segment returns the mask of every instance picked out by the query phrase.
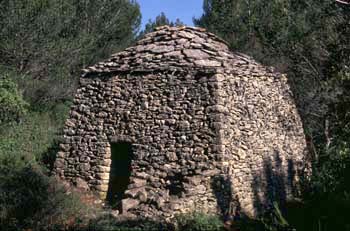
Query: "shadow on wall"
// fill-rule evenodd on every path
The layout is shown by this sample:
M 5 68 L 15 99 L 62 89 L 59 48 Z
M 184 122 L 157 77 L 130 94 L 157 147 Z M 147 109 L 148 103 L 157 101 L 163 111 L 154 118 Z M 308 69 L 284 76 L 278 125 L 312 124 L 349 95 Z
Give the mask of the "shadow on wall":
M 253 180 L 251 184 L 251 189 L 254 196 L 254 207 L 258 216 L 262 215 L 269 212 L 274 209 L 274 204 L 276 201 L 284 213 L 285 211 L 286 204 L 289 198 L 293 198 L 299 196 L 300 192 L 300 188 L 296 183 L 296 179 L 301 178 L 301 174 L 296 172 L 293 161 L 289 159 L 284 164 L 281 158 L 279 152 L 275 151 L 272 157 L 265 159 L 263 163 L 263 167 L 261 171 L 253 173 Z M 211 187 L 217 200 L 217 204 L 224 219 L 228 219 L 240 216 L 241 210 L 241 206 L 239 202 L 239 198 L 233 194 L 232 183 L 228 176 L 221 175 L 212 177 Z
M 228 176 L 218 175 L 219 176 L 214 176 L 211 180 L 211 187 L 214 193 L 217 203 L 219 210 L 225 221 L 229 220 L 233 220 L 235 216 L 238 216 L 240 211 L 240 205 L 238 199 L 239 198 L 234 197 L 232 190 L 232 183 Z
M 298 174 L 295 170 L 294 162 L 290 159 L 287 160 L 285 165 L 282 160 L 279 152 L 275 150 L 272 157 L 267 158 L 263 161 L 263 165 L 262 172 L 255 172 L 253 176 L 253 182 L 251 186 L 253 191 L 254 197 L 254 206 L 256 209 L 257 214 L 261 215 L 265 212 L 273 211 L 273 205 L 276 201 L 284 214 L 285 212 L 286 204 L 288 199 L 298 196 L 299 192 L 299 188 L 296 183 L 296 179 L 301 177 L 299 172 Z

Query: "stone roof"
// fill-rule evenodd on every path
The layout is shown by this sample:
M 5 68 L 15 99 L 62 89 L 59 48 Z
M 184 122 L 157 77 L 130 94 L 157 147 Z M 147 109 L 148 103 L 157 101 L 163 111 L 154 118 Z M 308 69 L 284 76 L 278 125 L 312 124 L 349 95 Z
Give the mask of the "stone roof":
M 185 69 L 198 70 L 205 72 L 217 71 L 219 69 L 223 69 L 227 70 L 234 69 L 238 69 L 242 70 L 242 66 L 247 66 L 243 69 L 260 69 L 255 72 L 267 71 L 266 69 L 249 57 L 239 53 L 234 53 L 230 51 L 226 42 L 215 35 L 202 28 L 192 27 L 175 27 L 164 26 L 156 28 L 154 32 L 146 34 L 144 38 L 138 41 L 135 46 L 130 47 L 121 52 L 112 55 L 108 60 L 100 62 L 83 70 L 83 78 L 92 74 L 104 73 L 125 72 L 142 72 L 166 70 L 172 70 L 177 71 Z

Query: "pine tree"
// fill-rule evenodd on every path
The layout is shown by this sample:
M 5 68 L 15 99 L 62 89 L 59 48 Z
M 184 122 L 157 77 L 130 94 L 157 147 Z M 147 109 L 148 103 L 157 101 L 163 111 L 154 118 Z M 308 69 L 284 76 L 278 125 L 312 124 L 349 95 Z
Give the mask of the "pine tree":
M 74 91 L 81 68 L 107 57 L 112 53 L 124 48 L 133 41 L 140 25 L 140 10 L 136 1 L 122 0 L 77 0 L 71 1 L 49 0 L 2 0 L 0 6 L 0 65 L 12 68 L 22 74 L 27 75 L 26 80 L 20 82 L 21 87 L 25 89 L 24 95 L 34 103 L 44 103 L 63 100 L 71 97 Z
M 145 25 L 145 29 L 140 33 L 140 37 L 141 37 L 147 33 L 151 32 L 157 27 L 166 25 L 173 26 L 183 26 L 184 24 L 181 20 L 177 18 L 175 22 L 170 21 L 166 16 L 164 12 L 161 12 L 155 19 L 153 22 L 150 18 L 147 24 Z

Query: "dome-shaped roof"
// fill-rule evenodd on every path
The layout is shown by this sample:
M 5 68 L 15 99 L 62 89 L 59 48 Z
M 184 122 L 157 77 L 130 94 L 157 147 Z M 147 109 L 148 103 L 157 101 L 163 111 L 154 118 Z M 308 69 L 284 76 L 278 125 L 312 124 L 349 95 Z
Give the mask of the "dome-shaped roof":
M 256 64 L 253 60 L 246 56 L 238 53 L 234 53 L 230 51 L 225 41 L 202 28 L 190 27 L 175 27 L 163 26 L 155 29 L 155 31 L 147 34 L 133 46 L 113 55 L 107 60 L 96 64 L 83 70 L 83 76 L 96 73 L 128 72 L 164 70 L 179 70 L 188 68 L 195 69 L 199 69 L 202 71 L 236 66 L 242 64 L 252 63 Z

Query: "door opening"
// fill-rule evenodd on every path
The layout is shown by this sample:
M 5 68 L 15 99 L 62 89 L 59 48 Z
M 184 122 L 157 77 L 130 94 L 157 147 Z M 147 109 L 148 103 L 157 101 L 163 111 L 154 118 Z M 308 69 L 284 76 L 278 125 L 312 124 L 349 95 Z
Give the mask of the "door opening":
M 118 204 L 123 198 L 126 189 L 129 183 L 129 180 L 131 173 L 132 147 L 130 143 L 126 142 L 120 142 L 116 143 L 111 143 L 111 164 L 109 182 L 107 194 L 107 198 L 106 198 L 108 202 L 111 206 L 115 206 L 119 208 Z

